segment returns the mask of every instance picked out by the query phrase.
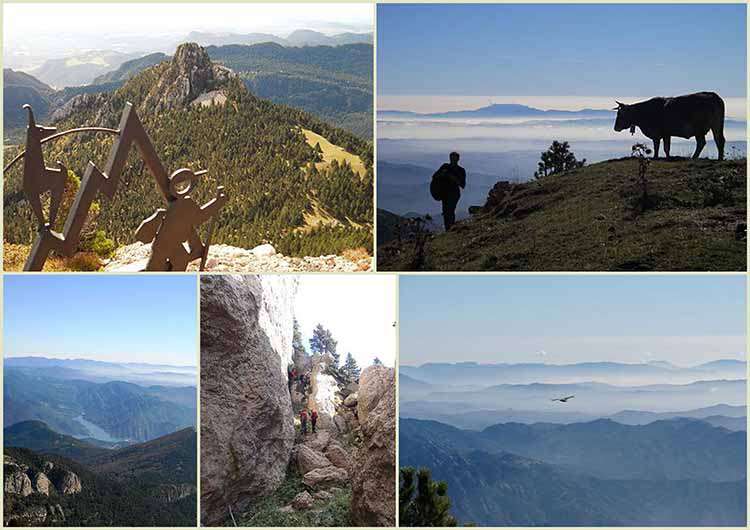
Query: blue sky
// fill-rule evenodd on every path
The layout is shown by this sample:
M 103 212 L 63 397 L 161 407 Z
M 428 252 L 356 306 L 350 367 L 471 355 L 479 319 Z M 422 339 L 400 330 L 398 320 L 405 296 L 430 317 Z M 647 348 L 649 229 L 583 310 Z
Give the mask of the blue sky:
M 471 5 L 412 5 L 380 4 L 377 10 L 378 94 L 557 96 L 620 96 L 649 97 L 657 95 L 674 95 L 701 90 L 715 90 L 725 97 L 744 96 L 746 85 L 746 8 L 744 4 L 724 5 L 635 5 L 549 5 Z
M 593 361 L 643 362 L 663 360 L 680 365 L 691 365 L 722 358 L 743 359 L 745 349 L 745 284 L 743 276 L 688 275 L 623 276 L 619 275 L 584 276 L 442 276 L 402 276 L 400 280 L 400 363 L 475 361 L 480 362 L 534 362 L 563 363 Z
M 6 275 L 3 282 L 4 298 L 4 348 L 6 356 L 33 355 L 61 358 L 82 358 L 106 361 L 137 362 L 195 366 L 197 357 L 197 283 L 195 275 Z

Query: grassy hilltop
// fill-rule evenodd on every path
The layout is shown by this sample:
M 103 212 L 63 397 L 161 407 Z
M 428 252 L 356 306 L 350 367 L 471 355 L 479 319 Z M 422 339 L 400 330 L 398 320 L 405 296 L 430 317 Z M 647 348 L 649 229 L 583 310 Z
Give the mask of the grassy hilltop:
M 432 270 L 479 271 L 483 270 L 600 271 L 660 270 L 665 271 L 737 271 L 746 269 L 746 159 L 719 161 L 706 159 L 694 160 L 679 159 L 651 161 L 646 176 L 648 194 L 645 203 L 636 159 L 624 158 L 594 164 L 522 184 L 510 185 L 490 199 L 473 217 L 457 224 L 450 233 L 427 235 L 423 258 L 418 258 L 413 239 L 399 243 L 393 240 L 378 246 L 378 270 Z M 379 220 L 388 216 L 388 212 L 379 212 Z

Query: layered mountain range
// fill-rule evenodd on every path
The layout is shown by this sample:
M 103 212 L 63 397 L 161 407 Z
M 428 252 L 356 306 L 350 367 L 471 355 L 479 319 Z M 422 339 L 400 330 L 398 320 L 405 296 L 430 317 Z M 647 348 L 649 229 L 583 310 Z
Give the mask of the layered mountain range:
M 564 364 L 530 363 L 515 364 L 437 363 L 400 367 L 400 467 L 428 467 L 435 479 L 446 481 L 454 515 L 463 523 L 496 526 L 667 526 L 744 525 L 746 518 L 746 461 L 747 439 L 745 362 L 726 359 L 687 367 L 659 361 L 626 364 L 609 362 Z

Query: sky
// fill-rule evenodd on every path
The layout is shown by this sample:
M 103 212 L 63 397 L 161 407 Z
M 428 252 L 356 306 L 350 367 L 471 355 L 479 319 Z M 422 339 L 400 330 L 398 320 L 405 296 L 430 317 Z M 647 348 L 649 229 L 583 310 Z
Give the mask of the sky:
M 301 275 L 295 306 L 295 314 L 300 326 L 304 344 L 309 352 L 309 339 L 315 326 L 319 323 L 330 330 L 338 342 L 337 349 L 342 362 L 350 351 L 360 367 L 367 367 L 377 356 L 387 367 L 395 365 L 396 331 L 393 325 L 396 319 L 397 277 L 392 275 L 314 275 Z
M 589 5 L 557 4 L 507 4 L 411 5 L 381 4 L 377 11 L 378 109 L 407 107 L 426 103 L 425 96 L 470 97 L 471 101 L 457 108 L 475 108 L 503 96 L 577 97 L 585 100 L 597 97 L 637 98 L 683 94 L 703 90 L 713 90 L 725 97 L 744 97 L 746 88 L 746 5 L 630 4 Z
M 4 53 L 7 66 L 16 66 L 22 62 L 19 56 L 46 57 L 61 57 L 86 50 L 149 51 L 173 52 L 174 38 L 182 38 L 191 31 L 237 33 L 261 32 L 274 34 L 284 37 L 295 29 L 313 29 L 328 34 L 347 32 L 373 32 L 374 6 L 366 4 L 219 3 L 192 3 L 172 4 L 142 3 L 5 3 L 3 7 Z M 14 60 L 12 64 L 7 64 L 8 59 Z
M 400 311 L 400 364 L 415 365 L 430 362 L 454 362 L 471 361 L 489 363 L 539 362 L 557 364 L 597 361 L 630 362 L 668 361 L 680 366 L 690 366 L 718 359 L 745 359 L 746 286 L 742 275 L 664 275 L 642 276 L 629 275 L 563 276 L 532 275 L 500 276 L 494 275 L 464 276 L 401 276 L 399 293 Z
M 3 345 L 6 356 L 42 356 L 50 358 L 73 358 L 117 362 L 132 362 L 186 366 L 196 366 L 198 348 L 197 325 L 197 283 L 195 275 L 6 275 L 3 282 L 4 298 Z

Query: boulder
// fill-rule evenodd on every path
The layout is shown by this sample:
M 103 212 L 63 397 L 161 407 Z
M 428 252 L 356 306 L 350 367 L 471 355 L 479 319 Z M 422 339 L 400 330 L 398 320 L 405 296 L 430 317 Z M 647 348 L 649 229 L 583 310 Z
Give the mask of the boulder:
M 44 495 L 49 496 L 50 492 L 50 488 L 52 484 L 48 477 L 42 472 L 36 474 L 33 482 L 33 486 L 36 491 Z
M 315 434 L 311 434 L 305 440 L 304 444 L 308 446 L 317 451 L 324 451 L 328 445 L 331 439 L 331 436 L 329 432 L 324 430 L 318 430 Z
M 346 470 L 333 466 L 313 470 L 304 475 L 302 483 L 309 487 L 317 490 L 329 488 L 331 486 L 341 486 L 345 485 L 348 479 L 348 474 Z
M 322 490 L 318 491 L 313 494 L 313 498 L 316 500 L 324 501 L 328 501 L 332 499 L 333 495 L 330 491 Z
M 348 428 L 347 423 L 344 417 L 340 414 L 336 414 L 333 418 L 333 423 L 338 433 L 343 434 L 347 433 L 349 429 Z
M 301 445 L 297 447 L 296 456 L 296 465 L 301 475 L 305 475 L 310 471 L 320 468 L 328 467 L 332 465 L 331 461 L 320 452 L 306 445 Z
M 358 402 L 358 394 L 356 393 L 352 393 L 345 398 L 344 403 L 345 406 L 351 408 L 356 407 Z
M 314 499 L 306 490 L 300 493 L 293 499 L 291 504 L 294 509 L 299 510 L 306 510 L 312 508 L 314 504 Z
M 228 505 L 238 514 L 256 499 L 275 490 L 284 478 L 294 443 L 294 417 L 287 382 L 286 369 L 292 358 L 292 336 L 297 279 L 289 276 L 207 275 L 201 278 L 201 514 L 203 525 L 215 525 L 225 520 Z
M 337 443 L 332 443 L 327 447 L 325 454 L 326 458 L 335 466 L 343 469 L 350 470 L 350 465 L 351 463 L 349 453 Z
M 379 365 L 368 366 L 362 373 L 359 382 L 359 390 L 357 394 L 357 413 L 360 424 L 365 422 L 370 411 L 375 408 L 386 391 L 393 383 L 393 377 L 394 369 Z
M 252 248 L 251 252 L 253 255 L 262 257 L 263 256 L 275 256 L 276 252 L 275 248 L 270 244 L 263 244 Z
M 33 489 L 31 480 L 25 472 L 19 469 L 16 469 L 4 475 L 4 492 L 19 495 L 25 497 L 33 493 Z
M 366 369 L 360 381 L 359 401 L 358 405 L 362 442 L 354 454 L 351 467 L 352 475 L 352 519 L 357 526 L 395 526 L 396 498 L 395 484 L 396 476 L 396 419 L 395 374 L 393 369 L 379 366 Z

